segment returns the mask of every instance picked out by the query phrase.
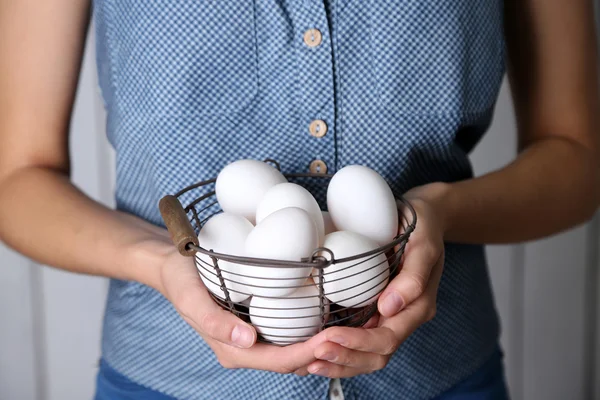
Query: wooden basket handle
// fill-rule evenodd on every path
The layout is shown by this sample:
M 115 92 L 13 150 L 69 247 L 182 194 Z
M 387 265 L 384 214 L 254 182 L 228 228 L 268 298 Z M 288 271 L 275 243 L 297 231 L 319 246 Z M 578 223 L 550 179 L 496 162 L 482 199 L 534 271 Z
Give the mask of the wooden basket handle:
M 160 200 L 159 205 L 160 212 L 174 244 L 182 256 L 194 256 L 195 251 L 186 247 L 190 244 L 199 245 L 198 239 L 179 200 L 175 196 L 167 195 Z

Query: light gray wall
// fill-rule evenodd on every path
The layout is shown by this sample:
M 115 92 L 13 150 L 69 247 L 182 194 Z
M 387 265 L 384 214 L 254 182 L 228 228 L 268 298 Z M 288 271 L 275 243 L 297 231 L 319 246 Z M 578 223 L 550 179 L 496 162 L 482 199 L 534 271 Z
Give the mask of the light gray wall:
M 599 285 L 600 238 L 597 222 L 542 241 L 512 246 L 488 246 L 487 251 L 497 306 L 502 320 L 502 345 L 506 354 L 507 375 L 513 399 L 578 400 L 600 399 L 600 318 L 597 293 Z M 0 399 L 65 400 L 91 398 L 94 388 L 94 376 L 100 351 L 101 320 L 107 286 L 105 279 L 75 275 L 39 266 L 0 245 Z M 93 53 L 87 51 L 72 126 L 73 176 L 75 183 L 93 198 L 111 205 L 114 179 L 113 163 L 114 157 L 104 137 L 104 115 L 96 88 Z M 515 157 L 516 142 L 514 118 L 508 88 L 504 85 L 498 102 L 494 122 L 488 134 L 472 155 L 475 172 L 479 175 L 500 167 Z

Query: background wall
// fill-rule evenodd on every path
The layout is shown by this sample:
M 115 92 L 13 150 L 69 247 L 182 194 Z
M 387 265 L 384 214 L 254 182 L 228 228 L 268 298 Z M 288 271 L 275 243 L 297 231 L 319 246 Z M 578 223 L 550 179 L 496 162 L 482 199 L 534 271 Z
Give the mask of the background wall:
M 600 285 L 600 225 L 598 217 L 591 222 L 566 233 L 535 242 L 512 246 L 489 246 L 487 250 L 497 305 L 503 322 L 502 344 L 506 354 L 507 376 L 513 399 L 574 400 L 600 400 L 600 311 L 598 293 Z M 70 400 L 92 398 L 94 380 L 99 353 L 102 316 L 107 286 L 106 279 L 71 274 L 41 266 L 9 250 L 0 243 L 0 400 Z M 114 174 L 113 167 L 114 156 L 104 136 L 104 115 L 96 84 L 93 52 L 87 51 L 85 57 L 72 125 L 71 151 L 74 183 L 96 200 L 112 206 Z M 504 85 L 497 106 L 494 122 L 489 133 L 472 155 L 475 172 L 479 175 L 502 166 L 515 156 L 516 143 L 514 119 L 508 87 Z M 93 37 L 89 38 L 88 50 L 93 47 Z

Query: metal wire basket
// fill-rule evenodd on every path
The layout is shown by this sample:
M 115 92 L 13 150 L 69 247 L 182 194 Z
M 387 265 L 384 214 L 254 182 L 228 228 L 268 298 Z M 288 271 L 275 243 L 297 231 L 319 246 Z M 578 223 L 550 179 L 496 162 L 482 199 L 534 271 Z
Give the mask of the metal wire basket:
M 352 256 L 337 259 L 333 251 L 326 248 L 316 248 L 310 257 L 297 261 L 287 261 L 246 257 L 218 253 L 202 247 L 198 240 L 198 235 L 204 224 L 213 216 L 222 212 L 216 199 L 215 190 L 215 178 L 193 184 L 172 195 L 167 195 L 161 199 L 159 206 L 164 221 L 174 243 L 182 255 L 194 257 L 200 275 L 207 284 L 219 289 L 216 295 L 215 290 L 209 291 L 214 301 L 240 318 L 253 324 L 260 334 L 258 341 L 279 345 L 285 345 L 306 340 L 323 329 L 333 326 L 359 327 L 365 324 L 377 311 L 377 299 L 389 281 L 398 273 L 406 244 L 416 225 L 416 214 L 411 204 L 400 196 L 396 195 L 397 204 L 405 209 L 398 213 L 400 232 L 392 241 L 373 250 Z M 232 297 L 239 298 L 252 293 L 244 293 L 244 287 L 248 287 L 248 280 L 255 280 L 250 286 L 259 287 L 256 283 L 257 277 L 225 270 L 221 265 L 226 262 L 255 267 L 278 269 L 291 268 L 298 270 L 313 269 L 305 284 L 294 286 L 296 294 L 285 296 L 253 296 L 261 298 L 260 305 L 250 307 L 248 301 L 233 301 Z M 336 292 L 336 303 L 330 302 L 325 291 L 325 285 L 355 278 L 369 269 L 381 268 L 381 264 L 372 260 L 384 260 L 389 266 L 371 278 L 348 286 Z M 287 179 L 305 186 L 325 188 L 333 175 L 309 173 L 284 174 Z M 303 289 L 313 285 L 312 294 L 298 295 Z M 344 266 L 337 269 L 335 276 L 327 269 L 336 264 Z M 296 298 L 301 305 L 290 306 L 289 296 Z M 340 301 L 340 294 L 346 291 L 349 295 Z M 355 304 L 347 305 L 354 299 L 361 300 Z M 280 170 L 279 164 L 271 160 L 265 160 L 273 163 Z M 273 284 L 263 286 L 273 289 Z M 276 278 L 281 280 L 298 278 Z M 262 276 L 261 280 L 272 279 Z M 365 294 L 371 295 L 365 301 Z

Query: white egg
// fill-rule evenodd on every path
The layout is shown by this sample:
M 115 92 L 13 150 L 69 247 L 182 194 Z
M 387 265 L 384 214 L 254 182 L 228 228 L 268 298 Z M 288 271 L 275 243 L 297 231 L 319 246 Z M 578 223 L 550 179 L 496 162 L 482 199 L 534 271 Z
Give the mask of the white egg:
M 238 160 L 226 166 L 219 174 L 216 180 L 215 189 L 217 199 L 223 211 L 233 214 L 242 216 L 249 220 L 251 223 L 255 223 L 255 217 L 257 206 L 267 191 L 272 187 L 280 183 L 286 182 L 286 178 L 275 168 L 267 163 L 256 160 L 246 159 L 248 160 Z
M 337 231 L 337 229 L 334 224 L 328 211 L 322 211 L 322 215 L 324 222 L 324 234 L 327 235 L 330 233 Z
M 359 233 L 382 245 L 389 243 L 398 234 L 398 211 L 394 195 L 385 180 L 376 172 L 369 168 L 358 165 L 352 165 L 343 168 L 336 173 L 331 180 L 327 192 L 327 206 L 333 222 L 337 229 Z
M 248 220 L 240 216 L 225 213 L 221 213 L 214 216 L 207 221 L 199 232 L 198 238 L 200 246 L 205 249 L 224 254 L 237 256 L 241 256 L 244 252 L 245 241 L 254 227 Z M 218 264 L 225 282 L 230 298 L 234 302 L 241 302 L 249 297 L 250 293 L 248 289 L 241 284 L 242 277 L 230 273 L 243 273 L 245 266 L 222 260 L 218 260 Z M 225 300 L 225 294 L 221 287 L 212 258 L 205 254 L 197 252 L 196 264 L 202 280 L 209 291 Z
M 252 323 L 260 334 L 266 339 L 278 344 L 289 344 L 307 340 L 319 331 L 321 324 L 319 290 L 310 279 L 304 282 L 305 286 L 282 298 L 269 298 L 253 296 L 250 302 L 249 314 Z M 324 312 L 329 314 L 329 303 L 324 298 Z
M 245 243 L 245 255 L 249 257 L 277 260 L 298 261 L 306 257 L 310 257 L 318 245 L 318 238 L 317 229 L 313 220 L 305 210 L 293 206 L 276 211 L 268 216 L 257 225 L 248 236 Z M 261 296 L 283 296 L 292 292 L 302 285 L 311 272 L 312 267 L 302 267 L 298 268 L 258 266 L 245 267 L 245 273 L 250 277 L 245 277 L 244 281 L 253 294 Z
M 268 190 L 259 204 L 256 213 L 256 220 L 257 224 L 261 222 L 267 216 L 278 210 L 289 207 L 297 207 L 307 211 L 316 224 L 319 236 L 319 244 L 322 244 L 325 234 L 323 215 L 317 202 L 308 190 L 298 184 L 292 183 L 282 183 L 272 187 Z
M 344 307 L 363 307 L 375 301 L 388 282 L 389 274 L 389 266 L 385 253 L 372 255 L 356 260 L 332 264 L 324 269 L 324 282 L 323 287 L 326 297 L 332 302 Z M 362 235 L 347 231 L 337 231 L 326 236 L 324 246 L 332 251 L 336 260 L 357 255 L 374 250 L 379 247 L 377 243 Z

